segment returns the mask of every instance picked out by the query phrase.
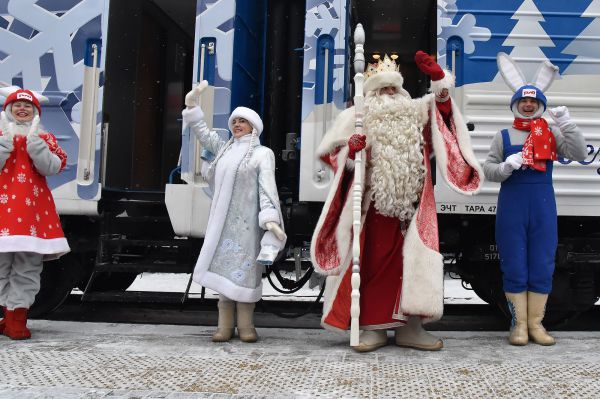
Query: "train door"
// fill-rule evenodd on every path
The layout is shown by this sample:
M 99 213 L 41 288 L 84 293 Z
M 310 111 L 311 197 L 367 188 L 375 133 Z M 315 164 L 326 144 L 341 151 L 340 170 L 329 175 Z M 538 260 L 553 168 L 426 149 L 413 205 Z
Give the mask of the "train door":
M 150 199 L 154 193 L 161 199 L 164 187 L 173 169 L 177 166 L 180 148 L 180 115 L 185 94 L 191 87 L 188 77 L 192 68 L 195 0 L 166 1 L 162 0 L 133 0 L 124 2 L 113 0 L 110 6 L 104 103 L 105 143 L 106 147 L 104 185 L 107 200 L 118 197 L 123 193 L 142 196 L 146 193 Z

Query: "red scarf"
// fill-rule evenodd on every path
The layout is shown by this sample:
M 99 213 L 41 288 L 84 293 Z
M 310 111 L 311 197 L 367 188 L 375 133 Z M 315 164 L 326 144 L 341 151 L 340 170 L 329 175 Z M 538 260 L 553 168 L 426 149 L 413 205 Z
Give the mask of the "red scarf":
M 554 135 L 550 130 L 547 121 L 542 118 L 532 120 L 528 119 L 515 118 L 513 125 L 514 128 L 522 131 L 529 131 L 530 133 L 526 139 L 522 149 L 523 161 L 523 165 L 531 167 L 536 170 L 546 172 L 546 161 L 550 160 L 554 161 L 557 160 L 556 149 L 556 141 Z

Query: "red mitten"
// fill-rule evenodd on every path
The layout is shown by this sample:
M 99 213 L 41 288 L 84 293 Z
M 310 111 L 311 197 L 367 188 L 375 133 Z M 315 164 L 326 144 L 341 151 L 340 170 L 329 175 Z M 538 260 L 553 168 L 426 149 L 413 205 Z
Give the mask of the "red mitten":
M 353 134 L 349 139 L 348 141 L 349 151 L 348 157 L 353 160 L 355 159 L 355 154 L 360 151 L 364 149 L 366 146 L 366 137 L 365 135 Z
M 443 79 L 445 75 L 442 69 L 431 56 L 426 53 L 422 51 L 418 51 L 415 55 L 415 60 L 416 64 L 421 71 L 426 74 L 430 77 L 432 81 L 437 81 Z

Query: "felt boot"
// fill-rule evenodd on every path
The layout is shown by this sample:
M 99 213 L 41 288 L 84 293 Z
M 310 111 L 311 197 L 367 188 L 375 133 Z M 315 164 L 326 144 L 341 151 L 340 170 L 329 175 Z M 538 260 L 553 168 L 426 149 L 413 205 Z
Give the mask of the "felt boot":
M 402 347 L 407 347 L 421 350 L 432 351 L 436 351 L 443 348 L 443 341 L 424 330 L 422 326 L 422 322 L 420 316 L 410 316 L 406 325 L 395 329 L 395 344 Z
M 381 347 L 386 346 L 388 341 L 387 330 L 383 329 L 378 330 L 363 330 L 360 334 L 359 345 L 352 348 L 358 352 L 368 352 L 373 351 Z
M 528 302 L 527 293 L 526 291 L 519 293 L 505 293 L 509 310 L 512 316 L 511 323 L 510 334 L 508 340 L 511 345 L 520 346 L 526 345 L 529 339 L 528 334 Z
M 27 322 L 27 318 L 28 308 L 17 308 L 12 311 L 7 309 L 6 311 L 4 335 L 5 335 L 14 340 L 22 340 L 31 338 L 30 330 L 26 326 Z
M 229 341 L 232 337 L 234 332 L 234 310 L 235 304 L 232 300 L 227 300 L 220 298 L 218 304 L 218 324 L 217 329 L 212 338 L 212 342 L 225 342 Z
M 6 321 L 5 323 L 6 311 L 6 307 L 2 306 L 3 316 L 2 320 L 1 318 L 0 321 L 0 334 L 3 334 L 5 327 Z
M 239 337 L 242 342 L 252 343 L 257 341 L 258 337 L 256 330 L 253 323 L 253 314 L 255 306 L 255 303 L 251 303 L 237 302 L 237 328 Z
M 532 341 L 540 345 L 546 346 L 555 345 L 555 339 L 547 333 L 546 329 L 542 326 L 542 321 L 544 317 L 546 304 L 548 296 L 547 294 L 542 294 L 531 292 L 527 292 L 528 316 L 527 323 L 529 336 Z

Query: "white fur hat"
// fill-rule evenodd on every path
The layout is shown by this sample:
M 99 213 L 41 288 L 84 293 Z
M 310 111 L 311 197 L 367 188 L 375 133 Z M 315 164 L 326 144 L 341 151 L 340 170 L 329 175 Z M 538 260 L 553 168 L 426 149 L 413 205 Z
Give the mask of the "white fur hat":
M 403 88 L 403 77 L 400 72 L 394 71 L 384 71 L 375 74 L 366 79 L 363 88 L 364 95 L 372 91 L 375 91 L 385 87 L 395 87 L 398 93 L 403 94 L 401 95 L 411 97 Z
M 233 130 L 233 119 L 238 118 L 243 118 L 247 120 L 256 130 L 258 135 L 262 134 L 263 128 L 263 123 L 259 115 L 253 110 L 249 108 L 240 106 L 233 110 L 229 118 L 228 123 L 229 130 Z

